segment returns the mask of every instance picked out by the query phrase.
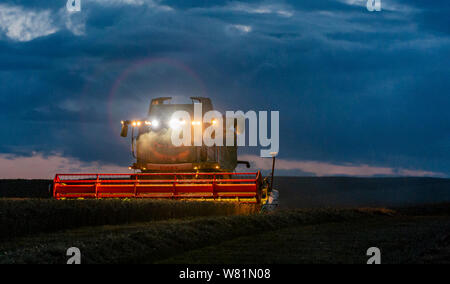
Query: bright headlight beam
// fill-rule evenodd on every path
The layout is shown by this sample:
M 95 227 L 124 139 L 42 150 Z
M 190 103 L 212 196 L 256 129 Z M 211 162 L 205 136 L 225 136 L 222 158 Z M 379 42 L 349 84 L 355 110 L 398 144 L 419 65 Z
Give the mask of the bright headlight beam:
M 171 119 L 169 122 L 169 124 L 170 128 L 175 129 L 179 127 L 179 121 L 178 121 L 175 119 Z
M 185 125 L 186 121 L 185 120 L 171 119 L 169 122 L 169 124 L 170 128 L 174 129 L 178 129 L 181 125 Z
M 152 126 L 155 127 L 159 127 L 159 121 L 157 120 L 152 120 L 151 123 Z

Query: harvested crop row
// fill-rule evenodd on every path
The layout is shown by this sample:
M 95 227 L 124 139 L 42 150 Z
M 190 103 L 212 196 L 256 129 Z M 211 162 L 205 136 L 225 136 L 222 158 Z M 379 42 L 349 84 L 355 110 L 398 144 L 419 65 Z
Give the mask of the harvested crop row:
M 20 200 L 0 199 L 0 239 L 4 239 L 45 232 L 50 232 L 86 226 L 111 225 L 171 219 L 172 218 L 179 218 L 205 216 L 223 216 L 240 214 L 245 215 L 258 212 L 258 207 L 250 204 L 226 203 L 196 202 L 147 200 L 71 200 L 59 201 L 48 199 L 26 199 Z
M 87 228 L 55 234 L 41 236 L 34 238 L 24 239 L 15 244 L 3 244 L 0 249 L 4 253 L 0 255 L 0 263 L 64 263 L 66 259 L 65 251 L 69 247 L 76 246 L 82 251 L 82 263 L 152 263 L 194 249 L 216 244 L 220 242 L 243 236 L 250 236 L 263 232 L 272 231 L 292 226 L 359 220 L 380 216 L 384 217 L 391 216 L 396 212 L 384 209 L 348 209 L 344 210 L 326 209 L 318 209 L 316 210 L 299 210 L 247 216 L 236 216 L 205 218 L 198 218 L 190 220 L 172 220 L 123 226 Z

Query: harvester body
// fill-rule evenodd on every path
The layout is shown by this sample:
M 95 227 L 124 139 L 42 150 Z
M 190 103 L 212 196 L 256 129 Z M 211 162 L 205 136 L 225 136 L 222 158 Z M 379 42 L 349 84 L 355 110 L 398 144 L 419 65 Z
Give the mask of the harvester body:
M 132 154 L 136 160 L 130 168 L 135 173 L 121 174 L 57 174 L 54 180 L 53 190 L 54 198 L 58 199 L 75 198 L 144 198 L 198 200 L 211 201 L 227 201 L 262 204 L 266 203 L 269 197 L 269 187 L 267 182 L 263 180 L 260 172 L 246 173 L 239 173 L 233 172 L 239 163 L 250 164 L 237 160 L 237 146 L 174 146 L 171 140 L 171 133 L 170 120 L 173 113 L 180 110 L 188 113 L 194 118 L 194 103 L 202 103 L 202 114 L 214 110 L 210 98 L 192 97 L 192 104 L 169 104 L 170 98 L 165 98 L 152 99 L 146 120 L 123 121 L 121 136 L 128 137 L 129 127 L 132 127 L 131 136 Z

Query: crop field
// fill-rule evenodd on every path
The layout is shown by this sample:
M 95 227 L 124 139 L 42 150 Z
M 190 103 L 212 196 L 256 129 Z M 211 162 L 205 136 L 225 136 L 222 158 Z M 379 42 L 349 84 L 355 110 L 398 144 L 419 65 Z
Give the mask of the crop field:
M 450 263 L 450 204 L 447 199 L 449 189 L 448 180 L 436 179 L 368 180 L 358 179 L 351 183 L 349 179 L 328 180 L 324 179 L 287 178 L 278 180 L 282 204 L 281 208 L 275 212 L 262 214 L 258 206 L 245 204 L 148 200 L 54 200 L 48 197 L 48 181 L 0 181 L 0 231 L 0 263 L 63 263 L 67 261 L 66 250 L 71 247 L 78 247 L 82 253 L 82 263 L 219 263 L 239 264 L 308 263 L 365 263 L 367 259 L 366 250 L 374 246 L 382 249 L 382 263 Z M 443 201 L 438 203 L 417 204 L 414 199 L 427 191 L 435 194 L 428 201 Z M 378 204 L 383 195 L 387 204 Z M 25 188 L 31 193 L 27 199 Z M 397 195 L 395 187 L 402 193 Z M 376 201 L 374 193 L 379 195 Z M 296 198 L 300 201 L 295 205 Z
M 57 231 L 85 226 L 93 226 L 127 224 L 131 223 L 203 216 L 219 216 L 256 214 L 259 210 L 259 206 L 250 204 L 228 203 L 196 202 L 178 201 L 178 202 L 159 200 L 64 200 L 42 199 L 0 199 L 0 239 L 6 239 L 20 236 Z

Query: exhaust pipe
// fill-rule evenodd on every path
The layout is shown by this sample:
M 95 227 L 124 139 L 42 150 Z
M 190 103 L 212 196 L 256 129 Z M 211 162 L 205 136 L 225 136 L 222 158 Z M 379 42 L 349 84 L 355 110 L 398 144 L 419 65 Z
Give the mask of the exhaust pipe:
M 272 157 L 272 166 L 271 177 L 271 181 L 269 189 L 269 192 L 272 192 L 274 179 L 275 162 L 277 154 L 279 153 L 275 152 L 271 152 L 270 154 Z

